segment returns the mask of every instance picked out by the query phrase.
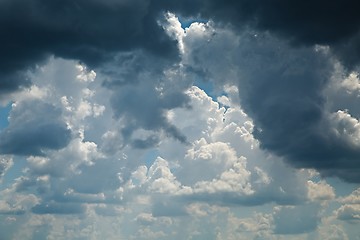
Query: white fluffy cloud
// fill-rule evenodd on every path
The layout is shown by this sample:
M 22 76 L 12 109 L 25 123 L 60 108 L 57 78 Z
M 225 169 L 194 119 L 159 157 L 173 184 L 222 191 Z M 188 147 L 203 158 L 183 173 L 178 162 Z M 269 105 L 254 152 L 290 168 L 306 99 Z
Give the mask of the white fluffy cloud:
M 330 200 L 335 198 L 335 194 L 334 189 L 332 186 L 327 183 L 323 181 L 321 181 L 317 183 L 310 180 L 308 182 L 308 198 L 311 200 Z

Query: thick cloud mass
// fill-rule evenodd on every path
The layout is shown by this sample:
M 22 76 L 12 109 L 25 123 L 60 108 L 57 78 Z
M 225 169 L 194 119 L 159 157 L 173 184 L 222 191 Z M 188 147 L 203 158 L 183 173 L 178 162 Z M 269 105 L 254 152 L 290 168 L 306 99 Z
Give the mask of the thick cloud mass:
M 322 127 L 324 115 L 323 111 L 324 101 L 321 92 L 327 84 L 331 71 L 326 59 L 314 54 L 307 48 L 316 44 L 329 45 L 332 52 L 342 60 L 346 67 L 353 68 L 358 61 L 357 53 L 360 18 L 356 10 L 356 1 L 294 1 L 290 2 L 281 0 L 264 1 L 196 1 L 188 7 L 185 0 L 175 4 L 161 1 L 54 1 L 17 1 L 2 1 L 0 6 L 0 29 L 6 33 L 2 39 L 0 49 L 4 58 L 0 62 L 0 92 L 7 93 L 29 86 L 30 82 L 25 75 L 25 71 L 32 68 L 51 54 L 61 57 L 81 60 L 90 66 L 96 66 L 112 58 L 120 51 L 142 48 L 161 56 L 175 56 L 177 53 L 175 40 L 168 36 L 157 22 L 161 13 L 168 10 L 173 10 L 185 16 L 196 15 L 222 23 L 230 23 L 238 30 L 248 26 L 267 31 L 292 43 L 292 47 L 274 46 L 255 46 L 255 51 L 249 50 L 240 56 L 259 66 L 250 65 L 245 82 L 240 78 L 241 99 L 245 108 L 254 119 L 258 130 L 255 134 L 263 147 L 288 158 L 298 167 L 311 167 L 329 169 L 328 174 L 346 177 L 344 173 L 337 173 L 332 170 L 343 164 L 345 169 L 358 167 L 359 149 L 343 144 L 328 133 L 330 127 Z M 139 99 L 142 93 L 130 87 L 125 94 L 114 94 L 112 100 L 116 115 L 126 114 L 133 121 L 147 129 L 164 129 L 170 135 L 184 142 L 185 138 L 173 126 L 169 126 L 163 115 L 163 110 L 183 105 L 186 100 L 179 94 L 171 94 L 168 99 L 158 100 L 154 97 L 145 102 L 143 109 L 132 108 L 131 101 L 126 103 L 129 110 L 125 114 L 121 105 L 125 98 Z M 137 140 L 132 144 L 141 148 L 156 144 L 156 136 L 143 140 Z M 120 83 L 136 80 L 136 76 L 123 75 Z M 265 38 L 254 42 L 261 44 L 269 40 Z M 243 61 L 237 67 L 242 68 L 249 62 Z M 151 114 L 147 113 L 147 109 L 157 109 Z M 348 180 L 356 181 L 352 173 Z M 126 130 L 133 131 L 131 125 Z
M 45 150 L 52 149 L 60 149 L 66 146 L 69 142 L 71 138 L 71 132 L 66 125 L 61 119 L 61 110 L 49 104 L 36 100 L 31 100 L 26 102 L 22 102 L 18 105 L 14 107 L 10 115 L 10 125 L 0 133 L 0 152 L 3 154 L 37 155 L 43 155 Z M 46 114 L 45 118 L 42 116 Z
M 184 0 L 180 1 L 158 0 L 32 0 L 0 0 L 0 53 L 0 104 L 7 107 L 1 109 L 0 154 L 0 239 L 277 239 L 352 239 L 358 235 L 359 212 L 360 126 L 358 105 L 360 93 L 359 64 L 359 17 L 355 1 L 346 1 L 224 0 Z
M 356 1 L 352 0 L 340 1 L 338 0 L 329 2 L 324 0 L 308 1 L 300 1 L 272 0 L 264 2 L 255 0 L 256 1 L 241 0 L 243 1 L 218 1 L 203 1 L 204 13 L 219 19 L 230 21 L 241 25 L 241 21 L 250 21 L 258 27 L 263 29 L 270 30 L 291 36 L 296 40 L 300 42 L 324 44 L 334 43 L 355 34 L 359 29 L 360 18 L 357 13 L 356 7 L 358 6 Z
M 254 133 L 255 137 L 259 139 L 262 147 L 272 151 L 281 156 L 285 156 L 288 162 L 297 167 L 314 168 L 319 169 L 325 175 L 336 175 L 350 181 L 360 182 L 360 176 L 348 169 L 357 169 L 360 164 L 360 150 L 355 139 L 347 142 L 332 130 L 336 128 L 340 131 L 348 131 L 348 126 L 334 126 L 329 120 L 325 104 L 326 100 L 322 92 L 329 82 L 332 68 L 327 56 L 308 48 L 295 49 L 266 36 L 244 38 L 244 44 L 250 44 L 240 52 L 242 58 L 239 62 L 240 75 L 239 88 L 242 105 L 253 119 L 256 127 Z
M 198 0 L 189 2 L 185 0 L 177 2 L 161 1 L 118 1 L 112 0 L 100 1 L 96 0 L 86 1 L 82 0 L 70 1 L 42 1 L 6 0 L 0 2 L 0 30 L 5 33 L 2 37 L 0 48 L 2 59 L 0 63 L 0 88 L 3 93 L 14 91 L 30 85 L 24 74 L 25 70 L 32 68 L 48 56 L 53 54 L 60 57 L 80 60 L 91 66 L 97 66 L 105 60 L 112 59 L 114 52 L 142 48 L 161 56 L 175 56 L 177 51 L 175 42 L 167 36 L 157 22 L 161 13 L 170 10 L 186 16 L 200 16 L 206 19 L 213 19 L 221 23 L 230 23 L 234 26 L 244 28 L 249 24 L 253 27 L 263 30 L 268 30 L 298 45 L 312 45 L 317 44 L 330 45 L 334 53 L 341 58 L 348 67 L 354 67 L 358 61 L 359 49 L 358 43 L 360 18 L 357 9 L 357 1 L 352 0 L 342 1 L 297 1 L 273 0 L 264 2 L 243 0 L 239 1 L 220 1 L 216 0 L 208 1 Z
M 186 16 L 199 14 L 208 20 L 212 18 L 224 23 L 229 22 L 236 26 L 244 26 L 248 23 L 263 30 L 270 30 L 296 43 L 309 45 L 318 44 L 328 44 L 335 47 L 335 52 L 347 62 L 352 65 L 358 61 L 357 55 L 359 54 L 357 50 L 350 54 L 350 49 L 359 49 L 356 39 L 359 29 L 360 18 L 356 11 L 357 1 L 352 0 L 344 1 L 291 1 L 277 0 L 265 1 L 201 1 L 182 1 L 175 3 L 164 1 L 116 1 L 112 0 L 100 1 L 96 0 L 86 1 L 81 0 L 71 1 L 41 1 L 6 0 L 0 2 L 0 30 L 5 33 L 2 38 L 0 48 L 3 57 L 0 63 L 2 91 L 16 90 L 20 86 L 27 86 L 28 82 L 20 73 L 52 54 L 66 58 L 78 59 L 90 65 L 94 66 L 111 57 L 114 52 L 138 48 L 144 48 L 158 55 L 173 56 L 176 51 L 176 44 L 168 37 L 157 23 L 160 14 L 169 10 L 175 11 Z
M 338 176 L 348 181 L 358 182 L 360 177 L 358 173 L 360 152 L 358 140 L 358 120 L 350 114 L 345 114 L 341 111 L 336 113 L 331 112 L 328 101 L 329 97 L 324 91 L 333 81 L 341 82 L 342 78 L 334 75 L 335 71 L 333 56 L 325 49 L 317 47 L 295 47 L 280 39 L 272 34 L 255 31 L 244 30 L 240 35 L 234 35 L 229 31 L 218 31 L 211 24 L 197 26 L 204 33 L 195 35 L 196 41 L 184 40 L 185 46 L 190 46 L 194 50 L 187 54 L 187 63 L 198 72 L 200 77 L 212 79 L 220 85 L 229 82 L 239 85 L 239 94 L 241 105 L 253 120 L 255 124 L 254 135 L 260 142 L 261 147 L 283 157 L 290 164 L 299 168 L 316 168 L 325 176 Z M 225 56 L 220 62 L 212 58 L 206 58 L 211 54 Z M 197 44 L 197 41 L 207 41 L 205 46 Z M 357 101 L 356 97 L 352 99 L 353 103 Z M 186 34 L 193 34 L 190 30 Z M 356 89 L 355 80 L 353 89 Z M 200 63 L 199 59 L 204 59 Z
M 115 1 L 111 0 L 101 1 L 94 0 L 88 1 L 79 0 L 75 1 L 46 1 L 38 0 L 29 2 L 21 0 L 11 1 L 0 1 L 0 29 L 3 33 L 0 46 L 2 57 L 0 61 L 0 87 L 2 92 L 17 90 L 20 87 L 28 86 L 28 82 L 21 73 L 32 68 L 48 56 L 53 54 L 60 57 L 80 60 L 91 66 L 96 66 L 103 61 L 112 57 L 114 53 L 118 51 L 139 48 L 144 48 L 157 55 L 168 56 L 176 56 L 176 43 L 165 35 L 163 29 L 158 25 L 156 20 L 159 16 L 159 12 L 155 12 L 149 1 Z
M 358 39 L 360 27 L 360 18 L 358 13 L 359 3 L 355 0 L 347 0 L 345 1 L 337 0 L 329 2 L 324 0 L 308 1 L 296 0 L 298 1 L 276 0 L 265 1 L 258 0 L 254 1 L 248 0 L 234 1 L 230 0 L 222 1 L 217 0 L 205 1 L 199 0 L 201 8 L 199 12 L 206 18 L 214 19 L 224 23 L 230 22 L 237 27 L 244 28 L 249 24 L 258 29 L 272 32 L 290 41 L 296 45 L 305 45 L 310 46 L 315 44 L 330 45 L 334 51 L 346 64 L 350 68 L 355 66 L 359 61 L 359 43 Z

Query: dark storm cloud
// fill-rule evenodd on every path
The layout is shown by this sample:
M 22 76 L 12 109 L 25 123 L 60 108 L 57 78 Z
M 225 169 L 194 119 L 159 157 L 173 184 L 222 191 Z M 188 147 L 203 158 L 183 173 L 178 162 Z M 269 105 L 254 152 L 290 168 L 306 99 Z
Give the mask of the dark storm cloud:
M 260 146 L 265 149 L 270 150 L 280 156 L 284 156 L 287 162 L 296 167 L 303 168 L 316 168 L 324 175 L 338 176 L 348 181 L 360 182 L 360 175 L 355 173 L 350 169 L 360 169 L 360 149 L 340 137 L 335 135 L 325 108 L 325 99 L 323 95 L 323 90 L 327 85 L 332 72 L 332 66 L 327 56 L 308 47 L 294 48 L 265 34 L 254 37 L 250 35 L 243 39 L 243 44 L 247 45 L 240 53 L 239 67 L 241 72 L 241 79 L 239 79 L 239 89 L 242 105 L 248 114 L 253 118 L 255 125 L 254 136 L 260 140 Z
M 36 100 L 26 101 L 20 103 L 11 111 L 10 116 L 9 126 L 0 132 L 0 152 L 3 154 L 28 155 L 44 155 L 44 151 L 49 150 L 56 150 L 65 147 L 69 142 L 71 138 L 71 132 L 66 125 L 61 119 L 61 110 L 49 104 Z
M 257 0 L 227 1 L 214 0 L 210 1 L 199 0 L 191 1 L 149 1 L 107 0 L 103 1 L 93 0 L 89 1 L 81 0 L 50 1 L 38 0 L 33 1 L 15 0 L 5 0 L 0 2 L 0 29 L 3 33 L 0 46 L 2 57 L 0 61 L 1 91 L 11 91 L 30 84 L 22 75 L 26 69 L 31 68 L 49 55 L 54 54 L 60 57 L 78 59 L 91 66 L 96 66 L 103 61 L 112 57 L 114 52 L 139 48 L 144 48 L 158 55 L 168 56 L 177 54 L 176 45 L 164 32 L 162 28 L 157 24 L 157 20 L 163 12 L 169 10 L 185 16 L 201 16 L 205 19 L 213 19 L 218 22 L 231 23 L 235 26 L 242 27 L 248 24 L 263 30 L 269 30 L 286 38 L 297 44 L 329 44 L 334 48 L 334 52 L 348 63 L 352 65 L 358 61 L 359 45 L 356 37 L 359 32 L 360 18 L 357 9 L 358 2 L 354 0 L 332 1 L 319 0 L 315 1 L 293 1 L 279 0 L 261 1 Z
M 333 1 L 319 0 L 312 1 L 308 0 L 303 1 L 271 0 L 266 1 L 256 0 L 239 0 L 241 1 L 227 0 L 223 1 L 217 0 L 198 0 L 195 5 L 199 9 L 194 8 L 195 13 L 188 9 L 187 14 L 199 14 L 206 19 L 212 19 L 216 22 L 229 23 L 238 28 L 245 28 L 249 25 L 260 30 L 270 31 L 290 41 L 295 45 L 310 46 L 315 44 L 330 45 L 338 57 L 350 67 L 359 62 L 360 46 L 359 42 L 360 24 L 360 15 L 358 14 L 359 4 L 357 0 L 337 0 Z M 186 5 L 176 6 L 185 10 Z
M 5 0 L 0 2 L 0 30 L 2 34 L 0 48 L 2 55 L 0 62 L 0 82 L 1 92 L 16 90 L 20 87 L 26 87 L 29 83 L 22 75 L 30 69 L 50 55 L 66 58 L 77 59 L 93 67 L 107 59 L 111 58 L 114 52 L 139 48 L 143 48 L 157 55 L 174 57 L 177 53 L 176 42 L 167 37 L 162 28 L 158 25 L 156 20 L 161 12 L 151 5 L 149 1 L 138 0 L 132 1 L 123 0 L 119 1 L 109 0 L 102 1 L 92 0 L 88 1 L 82 0 L 59 0 L 51 1 L 37 0 L 33 1 L 15 0 Z
M 31 85 L 31 81 L 28 78 L 25 73 L 21 71 L 9 72 L 8 73 L 0 71 L 0 97 L 4 95 L 12 92 L 17 91 L 23 88 L 29 87 Z
M 228 0 L 222 1 L 214 0 L 212 1 L 203 1 L 201 12 L 205 15 L 224 21 L 230 22 L 239 26 L 245 21 L 249 21 L 256 27 L 285 35 L 292 38 L 297 41 L 312 44 L 331 44 L 345 39 L 353 35 L 359 30 L 360 18 L 357 10 L 358 2 L 354 0 L 347 0 L 343 1 L 337 0 L 333 1 L 319 0 L 311 1 L 307 0 L 303 1 L 271 0 L 267 1 L 255 0 L 244 0 L 238 1 Z
M 176 43 L 168 37 L 157 23 L 160 14 L 168 10 L 184 16 L 200 16 L 204 19 L 213 19 L 218 22 L 231 23 L 235 26 L 242 27 L 248 24 L 263 30 L 269 30 L 298 44 L 329 44 L 334 48 L 334 52 L 348 63 L 352 65 L 358 62 L 359 47 L 358 38 L 360 18 L 357 9 L 357 1 L 353 0 L 337 1 L 293 1 L 279 0 L 261 1 L 257 0 L 227 1 L 211 0 L 179 1 L 107 0 L 103 1 L 95 0 L 59 0 L 51 1 L 37 0 L 33 1 L 15 0 L 2 0 L 0 4 L 0 29 L 2 33 L 0 48 L 2 55 L 0 62 L 0 86 L 1 92 L 13 91 L 29 85 L 29 81 L 23 76 L 24 72 L 43 60 L 48 56 L 53 54 L 60 57 L 80 60 L 93 67 L 107 59 L 111 58 L 115 52 L 139 48 L 143 48 L 158 55 L 167 56 L 173 56 L 177 54 Z

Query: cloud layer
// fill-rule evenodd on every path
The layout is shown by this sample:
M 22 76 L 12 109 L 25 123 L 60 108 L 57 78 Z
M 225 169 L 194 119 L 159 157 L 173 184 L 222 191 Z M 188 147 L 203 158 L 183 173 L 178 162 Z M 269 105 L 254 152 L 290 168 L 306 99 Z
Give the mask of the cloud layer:
M 352 239 L 357 233 L 356 225 L 359 221 L 360 113 L 358 109 L 360 82 L 358 75 L 357 41 L 359 20 L 352 1 L 326 3 L 322 1 L 310 2 L 260 1 L 113 1 L 10 1 L 0 2 L 0 28 L 7 33 L 0 41 L 4 58 L 0 62 L 0 101 L 7 116 L 1 116 L 0 145 L 0 239 L 185 239 Z

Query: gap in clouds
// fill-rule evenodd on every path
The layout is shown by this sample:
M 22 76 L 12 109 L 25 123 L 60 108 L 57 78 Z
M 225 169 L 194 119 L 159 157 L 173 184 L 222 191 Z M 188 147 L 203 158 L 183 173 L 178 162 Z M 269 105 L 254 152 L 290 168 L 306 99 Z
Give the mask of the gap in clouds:
M 0 109 L 0 117 L 1 115 L 0 124 L 0 131 L 6 127 L 7 127 L 9 123 L 8 121 L 8 117 L 9 113 L 11 110 L 11 104 L 6 105 L 8 106 L 1 106 Z

